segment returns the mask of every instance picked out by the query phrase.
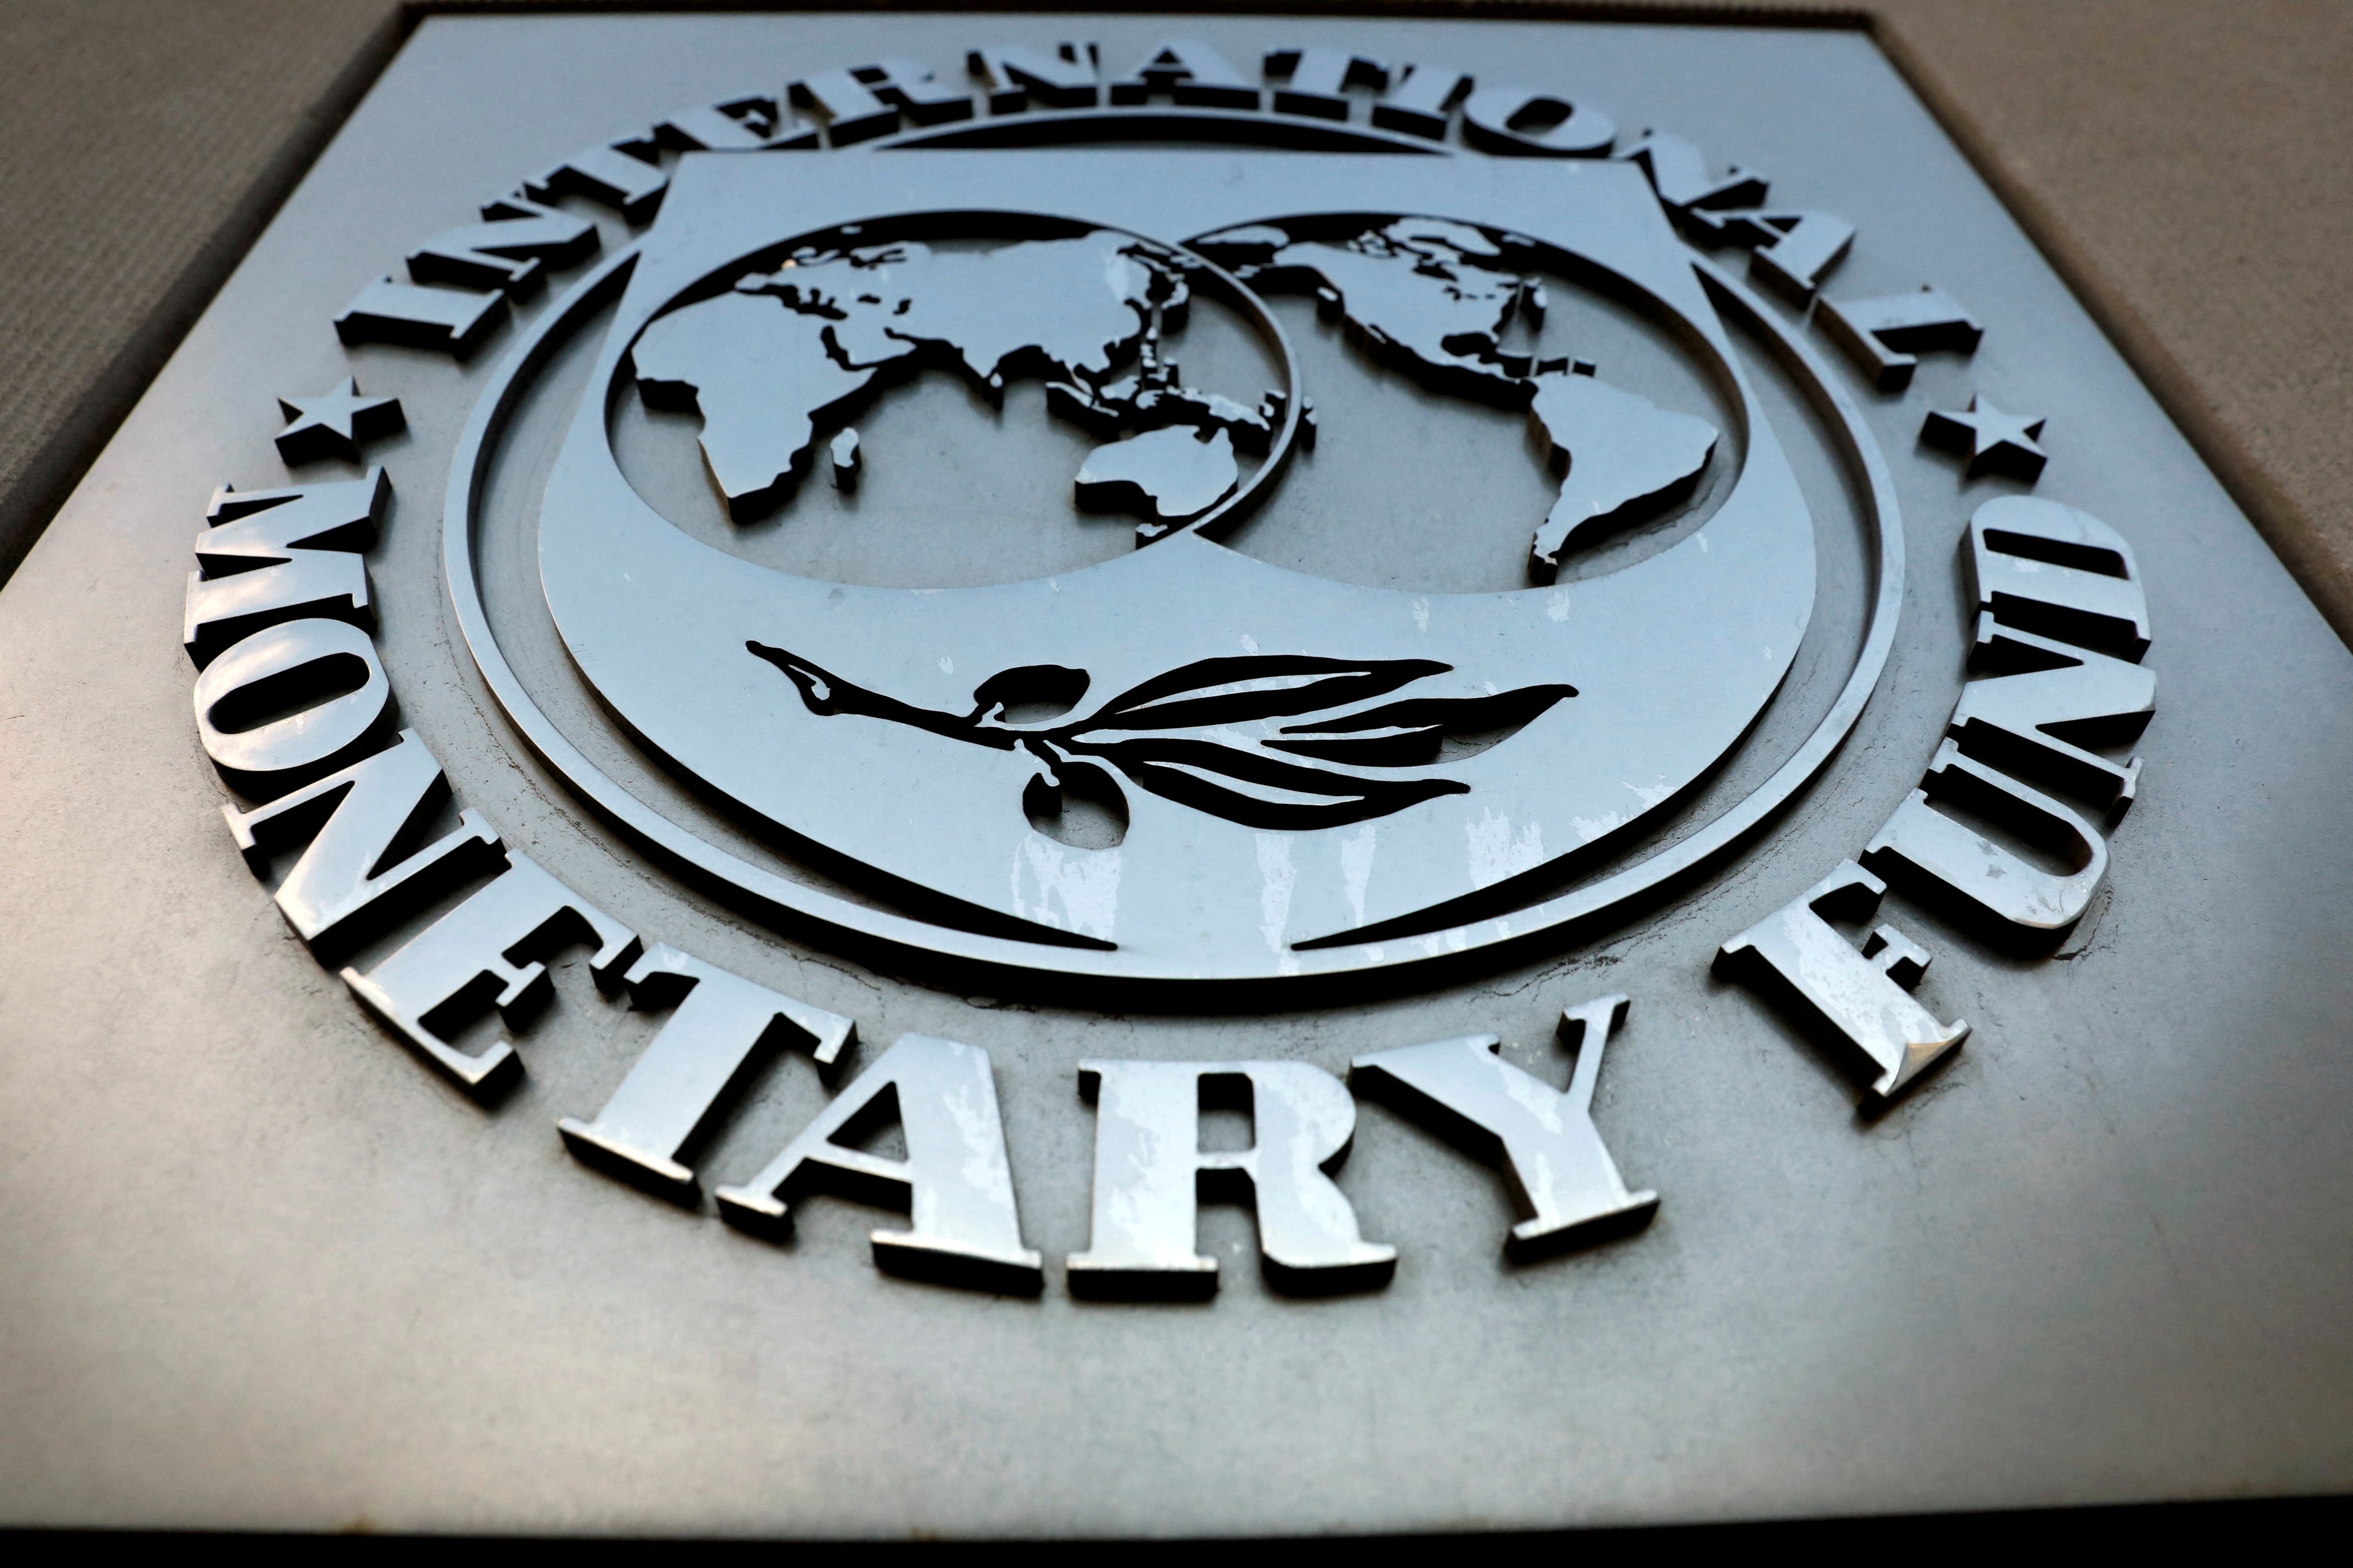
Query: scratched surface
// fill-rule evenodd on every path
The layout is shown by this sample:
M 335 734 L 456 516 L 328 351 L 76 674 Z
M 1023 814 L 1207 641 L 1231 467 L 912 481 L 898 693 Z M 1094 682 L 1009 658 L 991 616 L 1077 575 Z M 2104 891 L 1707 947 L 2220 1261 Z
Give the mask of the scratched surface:
M 593 1112 L 657 1020 L 619 1011 L 567 968 L 517 1095 L 485 1116 L 395 1047 L 292 937 L 230 847 L 192 727 L 178 632 L 188 545 L 213 486 L 279 484 L 272 394 L 320 390 L 346 373 L 329 318 L 415 241 L 586 141 L 872 46 L 869 18 L 438 20 L 425 26 L 263 238 L 0 599 L 0 916 L 17 935 L 1 957 L 0 1515 L 28 1522 L 998 1534 L 1382 1530 L 1939 1509 L 2339 1489 L 2353 1481 L 2352 1070 L 2343 1053 L 2353 661 L 2114 353 L 1866 41 L 1848 35 L 1220 22 L 1200 28 L 1238 58 L 1305 37 L 1556 85 L 1775 174 L 1778 196 L 1840 210 L 1862 228 L 1839 292 L 1946 286 L 1989 324 L 1974 361 L 1937 360 L 1870 416 L 1899 474 L 1911 545 L 1905 626 L 1884 686 L 1835 767 L 1752 852 L 1656 914 L 1540 964 L 1424 996 L 1295 1016 L 1122 1016 L 938 993 L 757 931 L 645 868 L 517 752 L 456 642 L 437 566 L 442 468 L 490 355 L 469 369 L 375 349 L 353 357 L 364 387 L 404 396 L 411 432 L 380 447 L 400 500 L 373 568 L 403 712 L 512 844 L 651 938 L 858 1019 L 867 1058 L 905 1031 L 961 1039 L 992 1053 L 1027 1241 L 1049 1260 L 1041 1300 L 978 1297 L 890 1279 L 868 1261 L 874 1211 L 820 1200 L 783 1248 L 647 1200 L 567 1157 L 554 1118 Z M 1956 1063 L 1892 1116 L 1859 1121 L 1851 1087 L 1747 996 L 1707 978 L 1712 952 L 1857 851 L 1917 778 L 1960 679 L 1962 524 L 1986 495 L 1914 442 L 1925 412 L 1976 391 L 2052 416 L 2043 493 L 2107 518 L 2135 543 L 2149 588 L 2159 686 L 2141 803 L 2113 841 L 2112 892 L 2072 957 L 2021 965 L 1894 900 L 1883 913 L 1936 953 L 1922 999 L 1976 1029 Z M 1144 1309 L 1073 1301 L 1059 1260 L 1085 1247 L 1092 1114 L 1077 1095 L 1081 1057 L 1314 1061 L 1490 1030 L 1519 1066 L 1565 1082 L 1551 1020 L 1604 990 L 1634 996 L 1594 1109 L 1628 1183 L 1662 1194 L 1659 1220 L 1632 1241 L 1524 1268 L 1500 1256 L 1510 1214 L 1496 1179 L 1371 1104 L 1342 1177 L 1367 1237 L 1399 1248 L 1393 1285 L 1336 1301 L 1286 1300 L 1258 1280 L 1244 1215 L 1212 1208 L 1201 1231 L 1226 1279 L 1212 1305 Z M 822 1102 L 807 1064 L 787 1060 L 704 1158 L 718 1182 L 755 1171 Z M 894 39 L 944 58 L 974 20 L 893 19 Z M 1113 56 L 1150 41 L 1123 22 L 1094 29 Z M 1059 24 L 1013 19 L 1000 36 L 1051 42 Z

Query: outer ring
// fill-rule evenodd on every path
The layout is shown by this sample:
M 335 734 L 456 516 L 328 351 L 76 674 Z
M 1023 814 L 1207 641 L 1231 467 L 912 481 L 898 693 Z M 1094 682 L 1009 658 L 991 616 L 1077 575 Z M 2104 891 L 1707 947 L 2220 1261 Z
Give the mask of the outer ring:
M 454 452 L 442 531 L 445 571 L 458 625 L 493 697 L 533 751 L 602 817 L 682 880 L 792 935 L 889 970 L 910 969 L 923 978 L 1033 992 L 1044 982 L 1064 1001 L 1076 990 L 1133 1002 L 1148 987 L 1155 1003 L 1224 1007 L 1277 992 L 1292 1002 L 1320 989 L 1358 997 L 1385 982 L 1403 989 L 1432 984 L 1435 971 L 1499 966 L 1637 906 L 1649 895 L 1700 873 L 1752 837 L 1820 772 L 1846 739 L 1875 690 L 1892 649 L 1905 587 L 1905 542 L 1893 475 L 1860 413 L 1823 361 L 1747 289 L 1702 256 L 1692 262 L 1718 303 L 1763 337 L 1845 435 L 1849 462 L 1861 480 L 1875 544 L 1876 581 L 1864 644 L 1835 701 L 1809 737 L 1764 784 L 1693 835 L 1610 876 L 1507 914 L 1387 942 L 1293 950 L 1286 973 L 1240 976 L 1196 972 L 1140 959 L 1124 950 L 1092 950 L 978 934 L 867 906 L 782 876 L 704 842 L 603 774 L 538 708 L 504 658 L 487 619 L 473 562 L 474 519 L 491 454 L 522 393 L 578 316 L 601 305 L 624 284 L 638 254 L 635 245 L 608 258 L 540 317 L 507 353 L 470 416 Z

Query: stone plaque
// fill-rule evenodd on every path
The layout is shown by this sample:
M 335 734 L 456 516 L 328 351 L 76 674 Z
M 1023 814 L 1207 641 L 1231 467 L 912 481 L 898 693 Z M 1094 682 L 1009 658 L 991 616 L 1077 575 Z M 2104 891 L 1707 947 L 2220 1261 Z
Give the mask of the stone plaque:
M 2353 661 L 2035 249 L 1861 32 L 1696 26 L 1087 17 L 501 16 L 419 25 L 0 597 L 9 948 L 1 1506 L 18 1522 L 883 1536 L 1384 1532 L 2021 1507 L 2342 1488 L 2348 1362 L 2346 759 Z

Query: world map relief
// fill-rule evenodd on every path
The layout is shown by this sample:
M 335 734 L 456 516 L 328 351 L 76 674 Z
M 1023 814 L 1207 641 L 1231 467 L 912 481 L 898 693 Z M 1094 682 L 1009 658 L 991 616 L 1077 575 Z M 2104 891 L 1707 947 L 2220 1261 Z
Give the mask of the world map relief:
M 1020 242 L 987 249 L 941 249 L 915 243 L 798 252 L 776 271 L 745 274 L 725 293 L 694 302 L 654 320 L 631 349 L 640 393 L 651 405 L 700 410 L 705 463 L 734 517 L 754 516 L 777 505 L 807 472 L 817 445 L 891 384 L 932 368 L 951 372 L 998 402 L 1009 379 L 1031 376 L 1047 384 L 1049 410 L 1103 441 L 1074 482 L 1081 505 L 1143 510 L 1156 528 L 1200 514 L 1232 491 L 1240 478 L 1235 449 L 1265 453 L 1280 413 L 1187 386 L 1160 349 L 1163 332 L 1181 331 L 1190 310 L 1187 262 L 1118 232 L 1099 230 L 1077 238 Z
M 657 317 L 631 349 L 638 387 L 649 405 L 699 411 L 706 468 L 735 519 L 759 516 L 788 499 L 826 437 L 843 428 L 886 386 L 934 368 L 956 375 L 1000 404 L 1008 379 L 1042 380 L 1049 411 L 1099 441 L 1072 480 L 1080 508 L 1136 513 L 1145 542 L 1211 510 L 1239 488 L 1242 455 L 1265 456 L 1284 416 L 1283 392 L 1269 392 L 1255 407 L 1185 384 L 1165 341 L 1187 324 L 1196 260 L 1109 229 L 1074 237 L 955 249 L 909 243 L 799 250 L 776 270 L 745 273 L 728 290 Z M 1376 220 L 1354 234 L 1301 238 L 1282 224 L 1256 224 L 1208 236 L 1193 247 L 1260 291 L 1313 293 L 1363 352 L 1440 394 L 1528 409 L 1559 490 L 1530 541 L 1530 575 L 1549 582 L 1565 555 L 1690 493 L 1720 438 L 1715 426 L 1599 380 L 1592 364 L 1505 348 L 1514 322 L 1541 328 L 1547 304 L 1544 284 L 1523 265 L 1531 243 L 1447 219 Z
M 1256 224 L 1208 236 L 1193 246 L 1260 290 L 1313 293 L 1325 310 L 1342 316 L 1350 336 L 1369 356 L 1441 393 L 1528 408 L 1543 437 L 1547 463 L 1561 480 L 1558 499 L 1531 541 L 1530 569 L 1538 581 L 1550 581 L 1565 554 L 1688 494 L 1713 455 L 1719 433 L 1709 421 L 1667 409 L 1597 378 L 1594 365 L 1565 357 L 1546 359 L 1504 349 L 1505 333 L 1516 319 L 1541 328 L 1548 304 L 1544 284 L 1514 262 L 1532 244 L 1455 221 L 1405 216 L 1345 237 L 1300 239 L 1281 224 Z

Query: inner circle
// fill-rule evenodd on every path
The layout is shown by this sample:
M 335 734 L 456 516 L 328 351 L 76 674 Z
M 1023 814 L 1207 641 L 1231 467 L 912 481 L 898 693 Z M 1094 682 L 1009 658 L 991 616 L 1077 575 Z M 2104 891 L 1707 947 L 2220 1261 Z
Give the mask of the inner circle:
M 551 727 L 485 620 L 476 576 L 476 510 L 488 461 L 533 376 L 567 333 L 610 296 L 628 259 L 617 257 L 519 342 L 461 441 L 449 497 L 448 569 L 452 596 L 467 637 L 498 700 L 539 752 L 635 840 L 661 858 L 716 878 L 769 911 L 795 910 L 839 928 L 930 951 L 954 949 L 987 962 L 1168 980 L 1198 970 L 1145 952 L 1085 952 L 1059 948 L 1050 957 L 1026 944 L 971 931 L 960 933 L 867 906 L 852 905 L 791 873 L 753 863 L 766 858 L 748 845 L 731 855 L 647 809 L 629 791 L 662 787 L 625 755 L 598 742 L 594 762 L 565 738 L 573 727 Z M 1702 263 L 1700 270 L 1789 362 L 1792 372 L 1818 397 L 1867 495 L 1862 524 L 1880 545 L 1869 568 L 1867 641 L 1842 692 L 1819 727 L 1754 795 L 1669 849 L 1502 921 L 1470 919 L 1440 944 L 1451 952 L 1533 938 L 1539 931 L 1611 907 L 1641 887 L 1713 859 L 1816 771 L 1852 720 L 1886 656 L 1903 553 L 1884 468 L 1849 405 L 1802 345 Z M 1324 951 L 1298 950 L 1283 974 L 1335 973 L 1398 962 L 1376 950 L 1341 947 Z M 564 662 L 560 655 L 528 659 L 539 679 L 561 679 Z M 523 450 L 533 446 L 532 426 L 517 427 Z M 560 381 L 549 388 L 562 402 Z
M 703 542 L 797 577 L 870 586 L 958 587 L 1039 579 L 1100 563 L 1183 531 L 1223 531 L 1254 509 L 1276 485 L 1299 438 L 1303 392 L 1298 362 L 1280 324 L 1260 299 L 1198 253 L 1115 226 L 1024 213 L 916 213 L 807 232 L 713 269 L 646 323 L 607 394 L 607 426 L 615 458 L 634 489 L 672 524 Z

